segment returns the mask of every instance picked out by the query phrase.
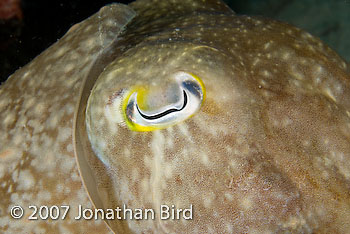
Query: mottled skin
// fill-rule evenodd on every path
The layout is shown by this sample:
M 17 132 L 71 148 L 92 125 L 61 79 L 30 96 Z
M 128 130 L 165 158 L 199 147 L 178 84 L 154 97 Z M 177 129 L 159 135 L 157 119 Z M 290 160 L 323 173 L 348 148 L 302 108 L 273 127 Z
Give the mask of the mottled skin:
M 111 43 L 125 25 L 135 14 L 132 10 L 123 5 L 113 5 L 102 9 L 101 11 L 80 24 L 73 26 L 67 34 L 55 44 L 13 75 L 1 86 L 0 93 L 0 161 L 0 191 L 1 195 L 0 208 L 0 233 L 109 233 L 108 229 L 103 221 L 78 221 L 73 218 L 77 213 L 78 203 L 92 208 L 81 181 L 73 151 L 72 133 L 74 110 L 78 100 L 78 94 L 84 79 L 99 53 Z M 37 220 L 29 221 L 28 216 L 34 211 L 28 209 L 29 204 L 39 206 L 44 205 L 70 205 L 71 208 L 66 219 L 53 221 Z M 10 208 L 15 205 L 22 205 L 25 209 L 25 217 L 19 220 L 14 220 L 9 216 Z
M 12 220 L 8 213 L 12 205 L 71 205 L 74 210 L 78 205 L 91 206 L 83 187 L 74 158 L 73 148 L 77 149 L 77 158 L 86 157 L 96 184 L 83 177 L 90 193 L 95 185 L 97 193 L 91 193 L 91 199 L 98 207 L 111 208 L 125 204 L 129 207 L 159 209 L 160 203 L 185 207 L 194 204 L 194 220 L 113 221 L 108 223 L 116 233 L 347 233 L 350 228 L 350 77 L 347 64 L 322 42 L 303 31 L 286 24 L 266 19 L 235 15 L 223 3 L 215 1 L 165 1 L 139 0 L 129 6 L 115 5 L 106 8 L 96 15 L 69 31 L 67 35 L 25 67 L 15 73 L 0 89 L 0 161 L 0 186 L 2 198 L 0 202 L 0 231 L 15 233 L 105 233 L 109 231 L 102 221 L 76 221 L 71 217 L 58 221 L 44 221 Z M 135 85 L 166 87 L 174 74 L 179 71 L 192 73 L 200 77 L 206 88 L 206 98 L 201 108 L 193 117 L 165 129 L 147 132 L 132 132 L 126 125 L 119 107 L 111 116 L 109 109 L 112 104 L 122 101 L 128 91 Z M 84 125 L 86 100 L 89 95 L 88 122 L 93 139 L 92 146 L 96 152 L 101 145 L 100 155 L 81 155 L 79 141 L 87 142 Z M 98 79 L 91 93 L 83 90 Z M 77 126 L 73 131 L 74 111 L 77 115 Z M 121 28 L 127 24 L 126 29 L 119 35 Z M 84 91 L 80 101 L 80 88 Z

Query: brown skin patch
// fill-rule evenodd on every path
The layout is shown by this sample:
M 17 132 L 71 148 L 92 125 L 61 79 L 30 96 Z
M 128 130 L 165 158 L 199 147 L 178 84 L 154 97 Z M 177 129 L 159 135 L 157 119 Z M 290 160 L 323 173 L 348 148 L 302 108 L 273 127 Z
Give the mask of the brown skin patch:
M 210 115 L 220 115 L 222 112 L 222 107 L 218 105 L 217 104 L 214 100 L 210 99 L 205 99 L 205 100 L 202 107 L 201 108 L 202 111 Z
M 13 156 L 13 151 L 9 150 L 6 150 L 0 153 L 0 157 L 1 159 L 5 159 L 11 156 L 12 154 Z

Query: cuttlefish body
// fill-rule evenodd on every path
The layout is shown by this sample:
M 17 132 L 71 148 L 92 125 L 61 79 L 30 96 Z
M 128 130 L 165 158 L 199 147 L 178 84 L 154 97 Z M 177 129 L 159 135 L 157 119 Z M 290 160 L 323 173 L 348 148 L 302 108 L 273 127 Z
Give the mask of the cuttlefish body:
M 96 14 L 71 28 L 64 37 L 10 77 L 0 88 L 0 233 L 269 233 L 347 233 L 350 229 L 350 78 L 348 65 L 334 52 L 318 39 L 299 29 L 287 24 L 267 19 L 235 15 L 223 2 L 210 0 L 182 1 L 139 0 L 129 5 L 115 4 L 104 7 Z M 85 217 L 79 218 L 80 209 L 102 210 L 97 218 L 85 212 Z M 11 216 L 21 215 L 21 210 L 13 210 L 14 205 L 23 207 L 23 217 L 15 219 Z M 167 219 L 161 212 L 166 206 L 172 211 Z M 134 212 L 133 216 L 122 213 L 128 208 Z M 119 213 L 112 209 L 121 208 Z M 144 217 L 147 209 L 149 217 Z

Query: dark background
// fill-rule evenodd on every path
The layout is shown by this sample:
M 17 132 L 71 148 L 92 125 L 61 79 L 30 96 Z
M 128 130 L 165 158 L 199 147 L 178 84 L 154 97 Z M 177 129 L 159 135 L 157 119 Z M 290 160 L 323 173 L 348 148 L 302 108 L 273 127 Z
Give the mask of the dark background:
M 96 12 L 103 6 L 109 3 L 114 2 L 128 3 L 132 1 L 125 1 L 98 0 L 94 1 L 80 0 L 21 0 L 20 8 L 23 16 L 21 19 L 16 18 L 8 20 L 0 19 L 0 82 L 5 81 L 9 75 L 22 66 L 29 62 L 36 56 L 64 35 L 72 25 L 83 20 Z M 237 14 L 261 15 L 286 21 L 305 29 L 315 35 L 318 36 L 349 61 L 350 58 L 350 0 L 336 0 L 332 1 L 310 0 L 303 1 L 299 0 L 249 0 L 243 1 L 227 0 L 225 1 Z

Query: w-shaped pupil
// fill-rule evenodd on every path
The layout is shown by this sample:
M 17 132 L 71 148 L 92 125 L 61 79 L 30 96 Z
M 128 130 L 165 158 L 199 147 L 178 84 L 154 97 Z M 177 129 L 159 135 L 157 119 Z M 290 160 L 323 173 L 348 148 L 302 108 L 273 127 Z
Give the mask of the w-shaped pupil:
M 177 112 L 183 110 L 187 104 L 187 95 L 185 91 L 186 90 L 183 90 L 184 100 L 183 106 L 179 109 L 173 108 L 167 110 L 161 113 L 154 115 L 149 115 L 151 116 L 142 113 L 139 108 L 137 104 L 136 105 L 138 111 L 141 116 L 146 119 L 150 120 L 154 120 L 165 116 L 173 112 Z

